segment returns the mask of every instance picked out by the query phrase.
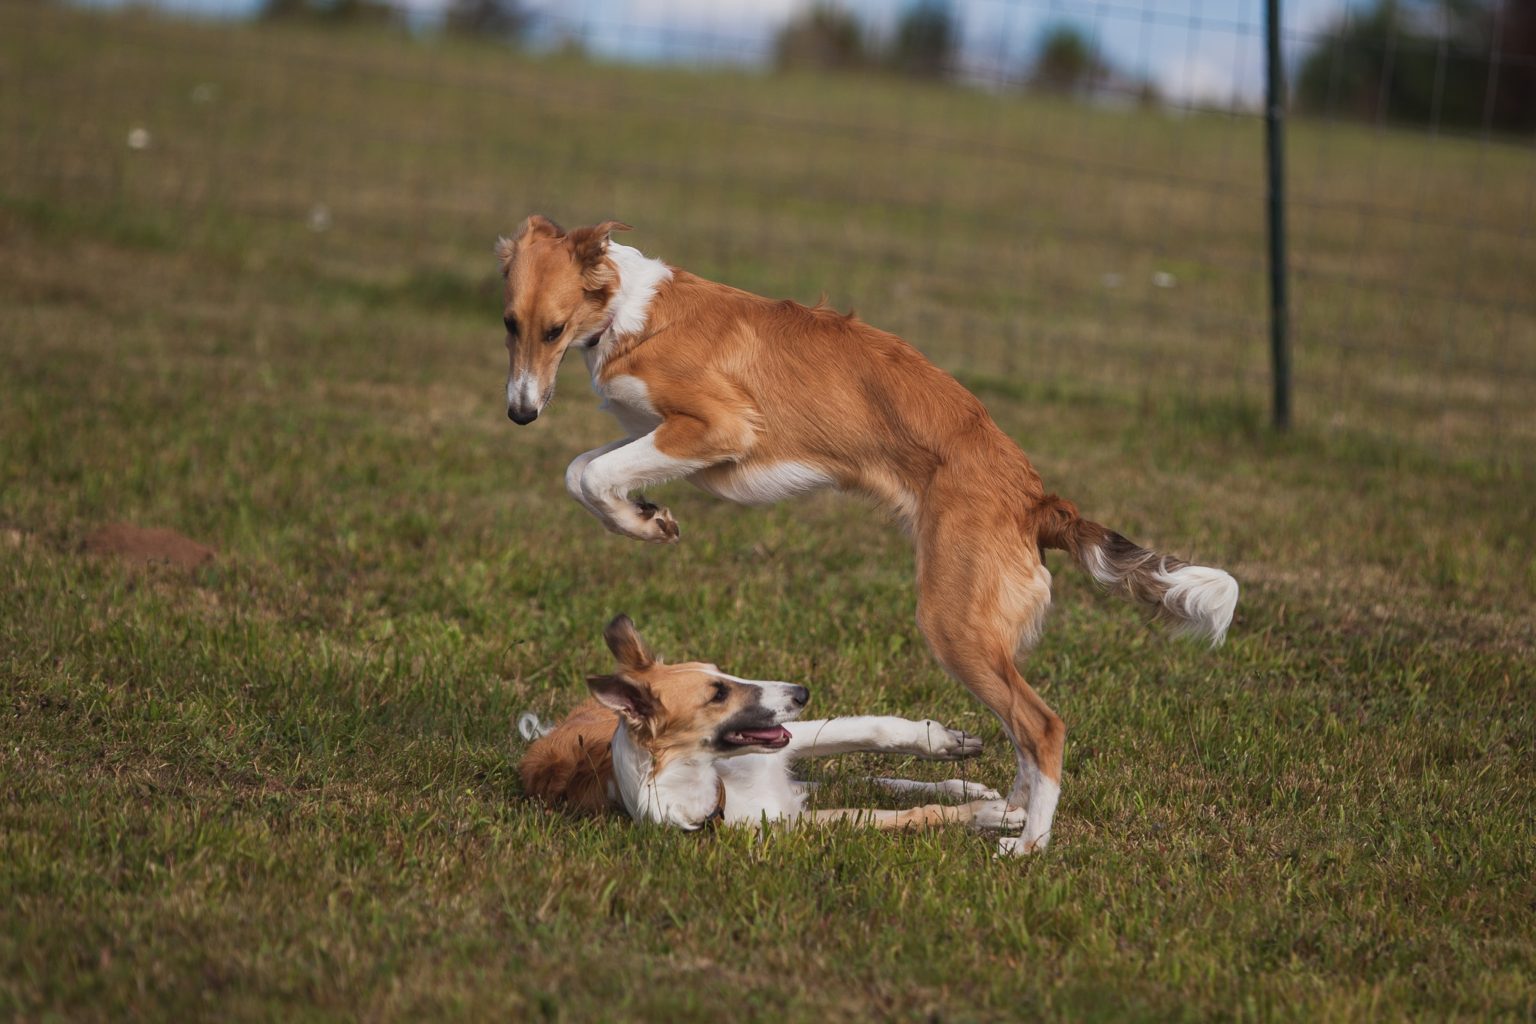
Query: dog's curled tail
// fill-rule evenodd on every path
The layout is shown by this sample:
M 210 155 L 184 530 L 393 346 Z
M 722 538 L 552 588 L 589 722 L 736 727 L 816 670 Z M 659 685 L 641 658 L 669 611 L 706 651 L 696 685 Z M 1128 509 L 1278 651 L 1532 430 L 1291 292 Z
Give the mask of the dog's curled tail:
M 1039 545 L 1068 552 L 1098 583 L 1110 591 L 1155 607 L 1160 615 L 1175 621 L 1177 632 L 1207 639 L 1213 647 L 1222 643 L 1233 617 L 1240 590 L 1234 577 L 1221 569 L 1193 564 L 1140 547 L 1123 536 L 1095 522 L 1081 518 L 1073 503 L 1049 494 L 1040 506 Z
M 518 718 L 518 732 L 525 741 L 535 740 L 544 736 L 551 732 L 553 727 L 542 722 L 534 712 L 526 712 Z

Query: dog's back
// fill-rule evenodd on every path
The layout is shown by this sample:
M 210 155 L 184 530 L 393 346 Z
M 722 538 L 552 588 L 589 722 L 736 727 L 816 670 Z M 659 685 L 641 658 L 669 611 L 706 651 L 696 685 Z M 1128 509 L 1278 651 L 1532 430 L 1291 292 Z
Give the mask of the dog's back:
M 520 770 L 525 793 L 552 806 L 560 806 L 579 813 L 598 814 L 615 808 L 610 796 L 610 784 L 613 776 L 611 742 L 619 721 L 616 713 L 595 700 L 589 700 L 578 707 L 555 728 L 532 744 L 521 763 Z

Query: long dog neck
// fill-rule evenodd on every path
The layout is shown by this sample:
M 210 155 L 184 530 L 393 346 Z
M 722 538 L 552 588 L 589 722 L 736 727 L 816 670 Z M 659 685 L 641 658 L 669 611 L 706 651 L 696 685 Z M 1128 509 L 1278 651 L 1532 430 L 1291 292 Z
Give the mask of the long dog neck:
M 635 248 L 611 242 L 606 253 L 618 274 L 618 288 L 608 307 L 610 322 L 595 344 L 584 352 L 590 375 L 596 379 L 604 362 L 618 350 L 634 343 L 638 337 L 642 337 L 648 324 L 650 307 L 656 292 L 673 278 L 673 270 L 662 260 L 646 256 Z
M 701 753 L 658 759 L 644 744 L 633 737 L 628 727 L 621 722 L 611 742 L 612 761 L 616 787 L 631 818 L 693 830 L 700 829 L 723 812 L 723 787 L 712 758 Z

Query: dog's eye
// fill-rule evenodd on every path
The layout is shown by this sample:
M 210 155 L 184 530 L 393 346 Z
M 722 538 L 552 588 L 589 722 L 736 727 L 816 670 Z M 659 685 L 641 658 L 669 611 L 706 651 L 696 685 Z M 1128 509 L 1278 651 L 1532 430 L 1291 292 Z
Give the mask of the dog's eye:
M 513 337 L 517 337 L 519 330 L 518 322 L 515 316 L 507 315 L 504 319 L 504 325 L 508 334 Z
M 722 703 L 728 699 L 730 692 L 729 687 L 725 684 L 717 681 L 714 685 L 714 691 L 710 703 Z
M 559 324 L 548 329 L 545 334 L 545 341 L 551 343 L 557 340 L 565 331 L 565 324 Z

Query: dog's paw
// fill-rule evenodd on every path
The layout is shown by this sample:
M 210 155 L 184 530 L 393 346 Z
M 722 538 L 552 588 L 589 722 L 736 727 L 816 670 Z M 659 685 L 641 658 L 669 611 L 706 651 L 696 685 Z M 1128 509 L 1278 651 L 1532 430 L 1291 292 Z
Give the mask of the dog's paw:
M 996 857 L 1001 858 L 1007 858 L 1023 856 L 1044 851 L 1049 843 L 1050 833 L 1048 832 L 1036 838 L 1027 838 L 1023 836 L 1009 836 L 999 839 Z
M 655 543 L 676 543 L 680 538 L 680 530 L 670 510 L 638 496 L 631 502 L 637 519 L 635 531 L 632 535 L 639 539 Z
M 960 801 L 997 801 L 1003 799 L 1001 794 L 995 790 L 972 781 L 960 779 L 948 779 L 934 784 L 938 793 Z
M 1001 797 L 971 803 L 972 814 L 971 823 L 974 827 L 992 829 L 1014 829 L 1024 827 L 1027 812 L 1022 808 L 1011 807 Z
M 959 730 L 951 729 L 935 721 L 928 720 L 920 723 L 923 731 L 923 741 L 919 745 L 919 756 L 933 760 L 960 760 L 976 757 L 983 751 L 980 737 Z

